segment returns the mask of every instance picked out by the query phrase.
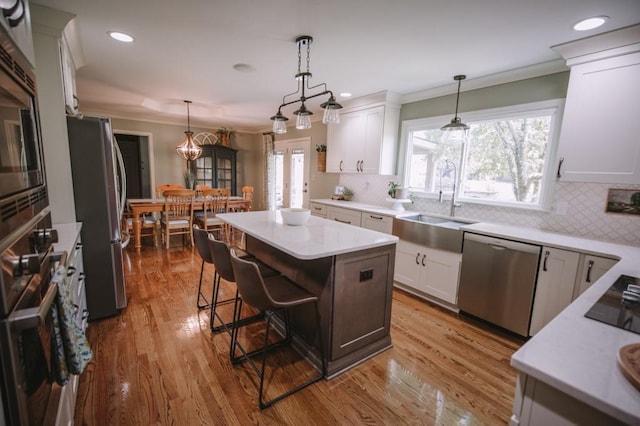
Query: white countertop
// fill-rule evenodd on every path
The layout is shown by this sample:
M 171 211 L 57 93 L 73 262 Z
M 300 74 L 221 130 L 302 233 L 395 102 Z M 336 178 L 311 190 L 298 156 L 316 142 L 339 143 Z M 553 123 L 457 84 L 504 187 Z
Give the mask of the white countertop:
M 296 258 L 306 260 L 325 257 L 393 244 L 398 241 L 398 237 L 371 230 L 337 222 L 314 216 L 310 216 L 307 224 L 300 226 L 290 226 L 283 223 L 280 211 L 254 211 L 252 212 L 230 213 L 221 214 L 217 216 L 230 225 Z
M 82 226 L 82 222 L 77 222 L 75 223 L 57 223 L 52 225 L 52 228 L 57 230 L 58 236 L 58 242 L 53 244 L 53 251 L 65 251 L 69 254 L 74 250 L 77 237 L 81 230 Z
M 417 212 L 402 211 L 394 210 L 390 208 L 386 208 L 379 206 L 360 203 L 350 201 L 327 199 L 314 199 L 309 201 L 312 202 L 338 207 L 362 211 L 395 217 L 411 214 L 415 214 Z
M 618 263 L 515 353 L 511 360 L 511 365 L 518 370 L 552 386 L 628 424 L 640 424 L 640 392 L 622 374 L 617 364 L 618 348 L 631 343 L 640 343 L 640 335 L 584 317 L 584 315 L 621 274 L 640 277 L 640 248 L 590 240 L 527 228 L 484 223 L 463 226 L 463 230 L 493 236 L 540 244 L 620 259 Z

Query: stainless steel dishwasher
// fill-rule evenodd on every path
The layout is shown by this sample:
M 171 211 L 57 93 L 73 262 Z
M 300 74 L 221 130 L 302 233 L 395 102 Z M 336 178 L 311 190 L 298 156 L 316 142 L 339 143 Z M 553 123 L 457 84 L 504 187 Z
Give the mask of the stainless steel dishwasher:
M 460 310 L 526 337 L 528 332 L 534 295 L 541 246 L 469 233 L 464 233 L 462 263 L 458 299 L 458 306 Z

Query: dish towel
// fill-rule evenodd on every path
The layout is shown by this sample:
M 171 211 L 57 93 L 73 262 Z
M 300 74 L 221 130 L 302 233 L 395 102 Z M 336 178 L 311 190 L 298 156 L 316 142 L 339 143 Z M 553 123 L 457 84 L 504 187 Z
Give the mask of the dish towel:
M 79 307 L 72 302 L 70 284 L 66 278 L 66 267 L 58 267 L 51 282 L 58 283 L 58 290 L 55 302 L 52 306 L 53 339 L 52 350 L 56 354 L 52 357 L 53 369 L 58 384 L 62 385 L 66 384 L 69 378 L 69 374 L 81 374 L 93 357 L 93 353 L 81 325 L 88 314 L 86 310 L 80 314 Z

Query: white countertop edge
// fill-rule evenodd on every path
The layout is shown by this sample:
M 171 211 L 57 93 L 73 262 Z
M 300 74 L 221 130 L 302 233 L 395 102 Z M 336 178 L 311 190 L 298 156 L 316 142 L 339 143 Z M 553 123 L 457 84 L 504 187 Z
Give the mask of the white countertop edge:
M 264 242 L 285 253 L 302 260 L 310 260 L 395 244 L 399 239 L 395 236 L 371 230 L 337 222 L 314 216 L 310 216 L 306 225 L 298 226 L 290 226 L 283 224 L 279 212 L 267 211 L 255 211 L 251 212 L 229 213 L 217 215 L 223 221 L 259 240 Z M 333 231 L 338 234 L 359 237 L 354 241 L 325 240 L 326 231 Z M 304 240 L 296 241 L 295 236 L 305 231 L 309 234 Z M 288 230 L 294 238 L 287 241 L 284 235 Z
M 355 210 L 395 217 L 403 216 L 409 214 L 416 214 L 420 212 L 404 211 L 400 211 L 391 209 L 391 205 L 389 208 L 350 201 L 327 199 L 314 199 L 309 201 L 326 205 Z
M 56 230 L 58 234 L 58 242 L 53 243 L 53 251 L 65 251 L 69 254 L 74 249 L 77 238 L 81 230 L 82 226 L 82 222 L 76 222 L 74 223 L 56 223 L 52 224 L 52 228 Z

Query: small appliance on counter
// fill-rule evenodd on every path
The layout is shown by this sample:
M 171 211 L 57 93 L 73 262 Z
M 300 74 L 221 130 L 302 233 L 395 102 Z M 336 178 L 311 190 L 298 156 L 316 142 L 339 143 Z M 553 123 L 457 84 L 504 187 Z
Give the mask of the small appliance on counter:
M 613 284 L 600 298 L 584 316 L 628 331 L 640 334 L 640 278 L 626 275 L 621 275 Z

